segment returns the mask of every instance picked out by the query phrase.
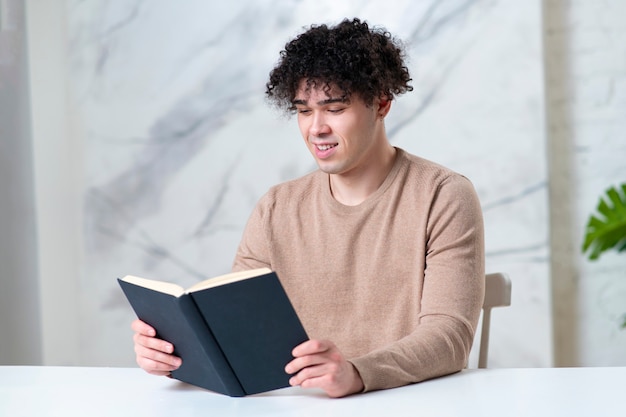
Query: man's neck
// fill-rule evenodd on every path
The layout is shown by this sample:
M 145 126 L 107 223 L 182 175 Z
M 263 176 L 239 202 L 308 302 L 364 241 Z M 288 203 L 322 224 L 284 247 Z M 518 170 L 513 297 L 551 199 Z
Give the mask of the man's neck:
M 345 174 L 330 174 L 330 186 L 333 197 L 339 202 L 345 205 L 354 206 L 361 204 L 380 187 L 393 167 L 396 156 L 396 149 L 388 143 L 380 152 L 375 154 L 376 158 L 362 165 L 363 167 Z

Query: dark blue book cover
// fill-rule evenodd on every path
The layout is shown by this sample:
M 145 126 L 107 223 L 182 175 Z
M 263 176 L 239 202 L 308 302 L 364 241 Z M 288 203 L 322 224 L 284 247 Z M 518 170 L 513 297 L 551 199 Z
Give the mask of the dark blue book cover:
M 289 386 L 290 375 L 285 373 L 284 368 L 293 358 L 291 351 L 298 345 L 308 339 L 307 335 L 275 272 L 270 273 L 196 292 L 190 292 L 193 298 L 216 338 L 243 388 L 246 394 L 253 394 Z
M 244 396 L 244 392 L 213 336 L 189 295 L 175 296 L 130 283 L 122 280 L 117 280 L 139 319 L 154 327 L 157 332 L 157 337 L 173 344 L 175 348 L 174 354 L 182 358 L 182 364 L 180 368 L 172 372 L 172 377 L 185 382 L 231 396 Z
M 169 283 L 128 276 L 117 280 L 139 319 L 157 329 L 157 337 L 170 342 L 175 346 L 175 354 L 183 359 L 182 367 L 172 373 L 173 377 L 182 381 L 231 396 L 243 396 L 272 390 L 289 386 L 288 381 L 290 377 L 284 370 L 285 365 L 293 359 L 291 352 L 294 347 L 309 339 L 275 272 L 259 269 L 259 274 L 232 281 L 226 275 L 213 280 L 207 280 L 191 288 L 186 292 L 181 288 Z

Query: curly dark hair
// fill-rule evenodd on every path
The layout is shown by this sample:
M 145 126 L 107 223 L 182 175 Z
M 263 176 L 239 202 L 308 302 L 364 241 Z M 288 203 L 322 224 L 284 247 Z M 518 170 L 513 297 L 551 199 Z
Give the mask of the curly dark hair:
M 353 94 L 358 95 L 366 105 L 371 106 L 375 98 L 385 95 L 391 101 L 395 96 L 412 90 L 410 74 L 404 63 L 405 55 L 402 44 L 383 28 L 370 28 L 367 23 L 355 18 L 351 20 L 346 19 L 332 28 L 325 25 L 313 25 L 306 31 L 287 43 L 284 50 L 280 52 L 280 59 L 277 65 L 270 73 L 269 80 L 266 85 L 266 98 L 281 110 L 295 111 L 293 102 L 301 81 L 306 80 L 308 88 L 321 86 L 327 92 L 336 85 L 343 93 L 343 98 L 348 98 Z

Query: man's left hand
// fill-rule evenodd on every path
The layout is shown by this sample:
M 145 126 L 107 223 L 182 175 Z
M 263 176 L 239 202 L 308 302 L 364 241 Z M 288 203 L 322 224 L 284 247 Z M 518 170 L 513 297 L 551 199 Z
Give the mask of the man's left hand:
M 296 358 L 286 365 L 285 371 L 290 374 L 295 374 L 289 381 L 292 386 L 300 386 L 304 388 L 319 388 L 323 390 L 331 397 L 341 397 L 362 391 L 364 387 L 362 379 L 354 366 L 346 360 L 335 344 L 327 340 L 309 340 L 295 347 L 291 354 Z

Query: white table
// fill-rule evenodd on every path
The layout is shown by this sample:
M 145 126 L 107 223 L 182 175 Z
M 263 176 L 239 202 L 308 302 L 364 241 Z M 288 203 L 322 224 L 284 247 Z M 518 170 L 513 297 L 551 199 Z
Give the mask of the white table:
M 38 416 L 133 416 L 168 417 L 191 416 L 313 416 L 318 417 L 341 416 L 464 416 L 529 416 L 533 417 L 626 416 L 626 401 L 623 396 L 626 385 L 626 367 L 604 368 L 563 368 L 466 370 L 457 374 L 400 388 L 357 395 L 341 399 L 329 399 L 320 391 L 289 388 L 243 398 L 230 398 L 163 377 L 155 377 L 133 368 L 35 367 L 6 367 L 0 367 L 0 416 Z

